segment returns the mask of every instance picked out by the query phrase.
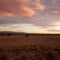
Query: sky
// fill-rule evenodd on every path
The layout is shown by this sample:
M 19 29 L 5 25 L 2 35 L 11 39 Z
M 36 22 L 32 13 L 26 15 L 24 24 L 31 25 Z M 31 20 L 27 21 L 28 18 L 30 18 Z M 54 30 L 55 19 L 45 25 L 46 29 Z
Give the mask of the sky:
M 55 33 L 60 34 L 60 0 L 0 0 L 0 31 L 8 31 L 19 32 L 34 33 Z

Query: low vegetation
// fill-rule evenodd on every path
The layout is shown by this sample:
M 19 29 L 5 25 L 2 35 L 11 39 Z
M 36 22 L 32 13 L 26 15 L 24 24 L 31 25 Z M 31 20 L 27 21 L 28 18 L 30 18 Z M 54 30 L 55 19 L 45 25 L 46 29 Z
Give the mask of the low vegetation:
M 0 60 L 60 60 L 60 39 L 59 35 L 28 35 L 30 34 L 26 35 L 25 34 L 23 35 L 14 35 L 10 36 L 12 35 L 4 36 L 0 36 Z

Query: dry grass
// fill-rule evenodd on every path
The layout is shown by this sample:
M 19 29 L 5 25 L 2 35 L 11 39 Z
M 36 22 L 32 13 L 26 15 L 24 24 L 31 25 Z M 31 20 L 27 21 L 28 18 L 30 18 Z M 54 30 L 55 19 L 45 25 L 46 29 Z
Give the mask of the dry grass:
M 60 60 L 60 35 L 38 35 L 28 34 L 24 34 L 22 35 L 11 35 L 5 36 L 7 35 L 3 36 L 0 36 L 0 60 Z

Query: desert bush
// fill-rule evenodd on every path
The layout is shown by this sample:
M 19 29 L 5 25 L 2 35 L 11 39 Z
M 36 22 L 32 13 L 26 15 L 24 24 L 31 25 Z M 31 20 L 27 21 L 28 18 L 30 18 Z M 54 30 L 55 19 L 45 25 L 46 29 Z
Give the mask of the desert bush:
M 52 53 L 49 53 L 49 51 L 46 55 L 46 60 L 56 60 L 53 58 L 55 58 Z
M 0 60 L 9 60 L 8 57 L 7 53 L 8 54 L 9 53 L 3 52 L 1 52 L 0 55 Z
M 1 48 L 0 46 L 0 60 L 10 60 L 8 59 L 13 58 L 15 58 L 11 60 L 59 60 L 60 54 L 60 49 L 56 47 L 55 48 L 43 46 L 29 45 L 31 46 L 23 45 L 18 47 L 16 46 L 17 47 L 13 47 Z M 9 58 L 7 57 L 11 57 Z M 51 49 L 50 50 L 50 48 L 51 48 Z

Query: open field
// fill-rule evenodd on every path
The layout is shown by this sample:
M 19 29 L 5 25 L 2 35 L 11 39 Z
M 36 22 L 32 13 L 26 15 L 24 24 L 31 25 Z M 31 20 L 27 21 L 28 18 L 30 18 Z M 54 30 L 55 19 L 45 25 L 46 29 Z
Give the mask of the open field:
M 20 34 L 16 35 L 18 34 L 15 35 L 11 34 L 13 35 L 9 34 L 11 35 L 7 34 L 9 35 L 0 35 L 0 60 L 60 60 L 60 35 L 59 34 L 55 35 L 57 34 L 53 35 L 55 34 Z

